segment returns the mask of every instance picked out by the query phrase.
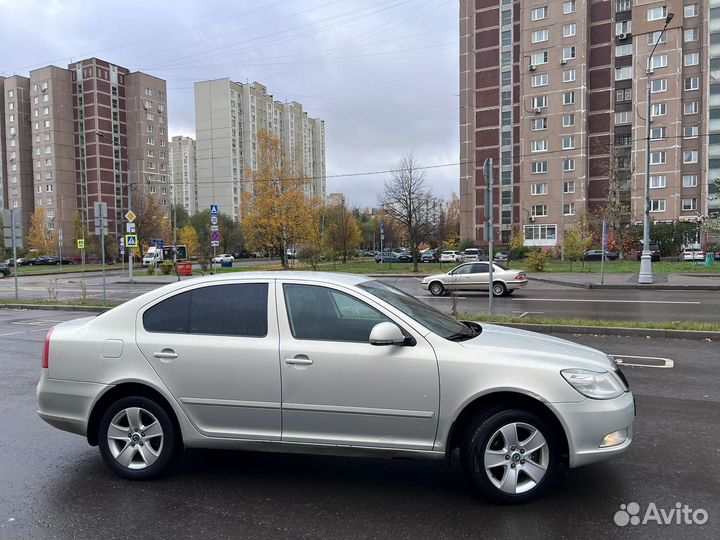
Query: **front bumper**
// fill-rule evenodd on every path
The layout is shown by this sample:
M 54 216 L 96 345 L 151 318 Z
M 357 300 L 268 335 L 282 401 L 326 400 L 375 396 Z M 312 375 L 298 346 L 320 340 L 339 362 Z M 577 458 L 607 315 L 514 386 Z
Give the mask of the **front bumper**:
M 38 416 L 47 423 L 58 429 L 85 436 L 87 432 L 87 426 L 93 404 L 106 390 L 108 386 L 103 384 L 53 379 L 42 377 L 39 382 L 36 391 Z
M 581 402 L 573 403 L 561 403 L 547 404 L 553 409 L 563 425 L 568 439 L 569 455 L 569 466 L 572 468 L 603 460 L 623 452 L 631 445 L 633 436 L 632 425 L 635 415 L 635 405 L 633 396 L 631 392 L 627 392 L 617 398 L 609 400 L 601 400 L 587 399 Z M 606 435 L 627 428 L 627 439 L 618 445 L 604 448 L 600 446 L 603 439 Z

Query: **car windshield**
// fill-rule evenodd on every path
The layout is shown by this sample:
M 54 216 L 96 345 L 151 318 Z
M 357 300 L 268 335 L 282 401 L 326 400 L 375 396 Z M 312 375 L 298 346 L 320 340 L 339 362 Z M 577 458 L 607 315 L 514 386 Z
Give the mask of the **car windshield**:
M 428 305 L 403 291 L 375 280 L 371 280 L 359 284 L 358 287 L 391 305 L 413 319 L 440 336 L 446 339 L 457 341 L 470 339 L 478 333 L 464 324 Z

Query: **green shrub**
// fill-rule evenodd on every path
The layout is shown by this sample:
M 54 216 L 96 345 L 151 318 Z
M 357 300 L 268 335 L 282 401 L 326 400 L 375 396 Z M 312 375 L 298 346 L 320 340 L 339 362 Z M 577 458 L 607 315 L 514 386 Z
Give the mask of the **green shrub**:
M 200 265 L 203 272 L 208 270 L 210 263 L 210 261 L 206 258 L 202 258 L 197 261 Z
M 151 276 L 155 275 L 155 273 L 156 269 L 154 264 L 152 264 L 148 266 L 146 271 L 147 275 Z
M 174 264 L 170 261 L 166 261 L 161 264 L 160 269 L 163 275 L 168 275 L 172 272 L 174 268 Z
M 532 250 L 528 255 L 526 259 L 526 265 L 530 271 L 543 272 L 547 267 L 549 260 L 549 254 L 542 250 Z

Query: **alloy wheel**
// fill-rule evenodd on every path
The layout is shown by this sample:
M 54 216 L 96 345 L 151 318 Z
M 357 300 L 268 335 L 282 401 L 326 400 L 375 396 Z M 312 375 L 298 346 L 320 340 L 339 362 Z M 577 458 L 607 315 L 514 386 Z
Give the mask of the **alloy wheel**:
M 525 493 L 536 487 L 544 478 L 548 468 L 550 460 L 549 448 L 545 436 L 535 427 L 529 424 L 521 422 L 515 422 L 504 425 L 491 436 L 484 451 L 483 462 L 485 473 L 494 486 L 503 492 L 511 495 Z
M 153 465 L 162 453 L 164 440 L 164 432 L 158 419 L 146 409 L 139 407 L 131 407 L 120 410 L 113 418 L 107 430 L 107 439 L 108 447 L 112 455 L 121 466 L 135 470 L 144 469 Z

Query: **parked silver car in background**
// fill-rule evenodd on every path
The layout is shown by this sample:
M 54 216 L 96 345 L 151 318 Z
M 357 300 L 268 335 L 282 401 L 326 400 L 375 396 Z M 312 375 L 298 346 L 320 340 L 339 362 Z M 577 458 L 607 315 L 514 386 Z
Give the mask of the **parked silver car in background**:
M 484 291 L 488 290 L 490 278 L 489 271 L 489 263 L 485 262 L 463 263 L 446 273 L 428 276 L 423 279 L 421 284 L 424 289 L 428 290 L 435 296 L 440 296 L 449 291 Z M 528 282 L 526 274 L 523 270 L 510 270 L 493 263 L 493 283 L 492 290 L 494 296 L 503 296 L 511 294 L 519 288 L 526 286 Z
M 51 425 L 86 437 L 90 445 L 97 445 L 107 466 L 123 478 L 143 480 L 163 472 L 184 447 L 434 458 L 443 460 L 457 447 L 469 481 L 489 500 L 502 503 L 524 502 L 542 494 L 565 466 L 576 467 L 617 455 L 631 445 L 635 403 L 626 381 L 611 357 L 597 350 L 552 337 L 498 326 L 459 322 L 402 291 L 363 276 L 315 273 L 268 272 L 218 275 L 186 280 L 156 289 L 100 315 L 59 324 L 48 332 L 44 345 L 41 378 L 37 387 L 38 415 Z

